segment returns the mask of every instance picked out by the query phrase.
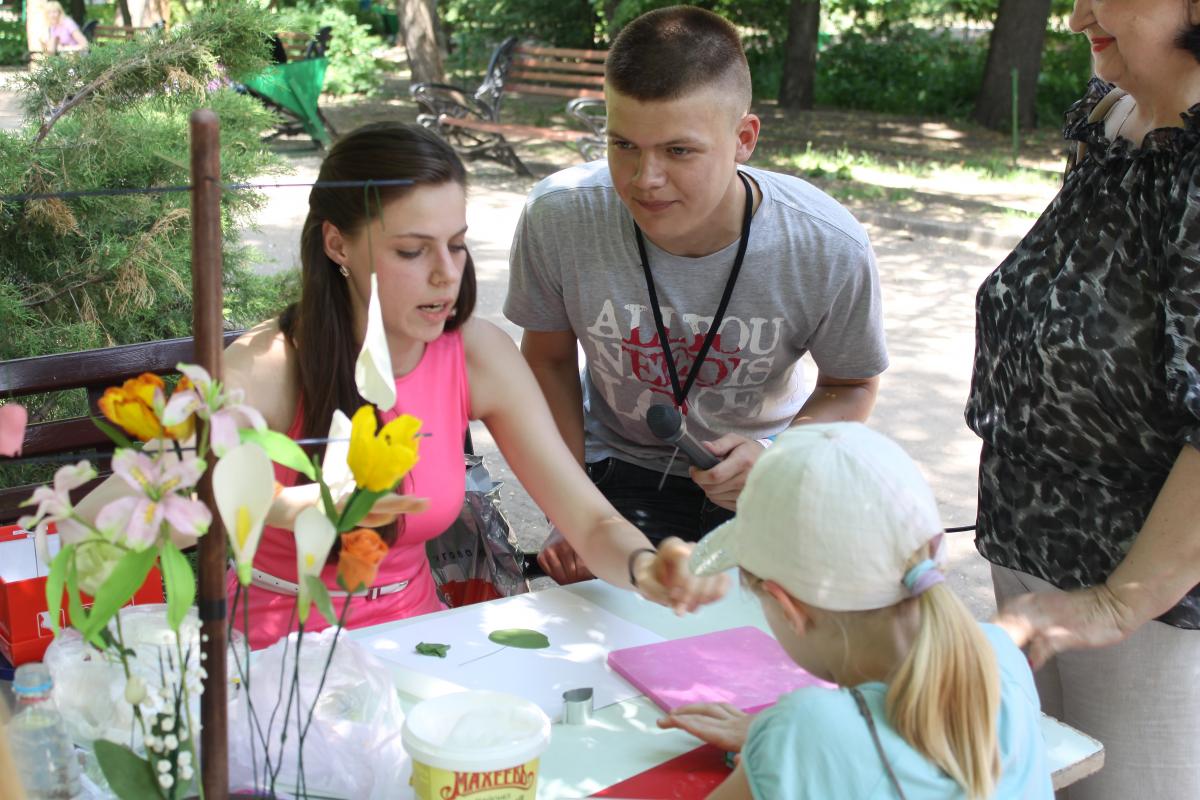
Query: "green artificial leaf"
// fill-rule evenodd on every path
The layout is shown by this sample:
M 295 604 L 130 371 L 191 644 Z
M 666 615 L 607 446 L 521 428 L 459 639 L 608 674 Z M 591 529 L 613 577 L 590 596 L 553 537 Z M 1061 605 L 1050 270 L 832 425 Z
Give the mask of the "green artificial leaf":
M 310 456 L 296 442 L 285 434 L 270 430 L 259 431 L 253 428 L 239 430 L 240 441 L 244 443 L 251 442 L 259 445 L 273 462 L 296 471 L 314 482 L 317 478 Z
M 154 548 L 146 548 L 145 550 L 129 552 L 118 561 L 112 572 L 100 587 L 95 598 L 85 626 L 79 629 L 83 636 L 98 646 L 103 647 L 103 641 L 98 634 L 124 605 L 129 601 L 144 582 L 155 561 L 158 551 Z
M 338 524 L 339 516 L 330 490 L 323 477 L 320 466 L 317 462 L 315 454 L 312 460 L 313 469 L 316 476 L 315 481 L 319 484 L 325 514 L 335 526 Z
M 341 518 L 336 526 L 339 533 L 353 530 L 358 524 L 370 511 L 378 499 L 389 493 L 388 491 L 377 492 L 364 489 L 356 489 L 352 495 L 350 500 L 343 511 Z
M 68 563 L 72 561 L 74 545 L 66 545 L 60 550 L 52 561 L 47 580 L 46 589 L 47 606 L 51 630 L 57 637 L 60 627 L 59 622 L 61 614 L 62 597 L 68 569 Z
M 317 576 L 306 575 L 304 579 L 310 598 L 324 618 L 328 621 L 330 626 L 337 626 L 339 622 L 338 617 L 334 611 L 330 595 L 326 586 Z
M 529 629 L 514 628 L 494 631 L 487 637 L 493 642 L 505 646 L 529 649 L 541 649 L 549 647 L 550 643 L 545 634 Z
M 177 632 L 181 623 L 194 603 L 196 594 L 196 584 L 192 570 L 187 558 L 170 540 L 163 545 L 160 555 L 160 560 L 168 608 L 168 622 L 172 629 Z
M 71 626 L 80 631 L 87 625 L 88 615 L 82 604 L 78 585 L 77 566 L 73 556 L 67 566 L 67 582 L 68 610 Z
M 93 744 L 95 756 L 110 787 L 120 800 L 144 800 L 163 797 L 156 775 L 149 762 L 137 756 L 128 747 L 99 738 Z
M 119 447 L 130 449 L 141 449 L 140 445 L 135 445 L 120 429 L 100 418 L 89 415 L 91 420 L 99 430 L 107 436 Z
M 441 658 L 445 658 L 450 645 L 438 643 L 429 643 L 421 642 L 416 645 L 415 651 L 419 654 L 427 656 L 435 656 Z

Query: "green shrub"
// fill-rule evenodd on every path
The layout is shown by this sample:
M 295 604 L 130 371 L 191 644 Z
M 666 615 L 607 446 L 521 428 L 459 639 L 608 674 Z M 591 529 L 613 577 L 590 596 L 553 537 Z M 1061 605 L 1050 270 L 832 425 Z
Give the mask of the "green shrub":
M 332 27 L 332 37 L 328 51 L 329 65 L 325 79 L 324 92 L 333 95 L 375 92 L 382 84 L 382 68 L 372 52 L 383 43 L 378 36 L 372 34 L 369 25 L 361 23 L 357 16 L 336 5 L 324 5 L 307 1 L 279 11 L 277 25 L 280 30 L 314 33 L 321 27 L 328 25 Z
M 1052 127 L 1061 125 L 1064 113 L 1068 107 L 1083 95 L 1088 80 L 1092 73 L 1091 54 L 1087 38 L 1077 34 L 1053 31 L 1048 32 L 1038 84 L 1037 111 L 1038 125 Z
M 563 47 L 588 48 L 595 47 L 598 17 L 587 0 L 446 0 L 438 6 L 451 46 L 446 70 L 462 83 L 473 85 L 483 76 L 491 53 L 498 44 L 511 35 Z
M 981 81 L 987 43 L 967 41 L 945 32 L 933 32 L 901 24 L 879 35 L 869 37 L 856 31 L 848 31 L 821 53 L 818 60 L 815 92 L 818 105 L 895 113 L 964 116 L 971 110 Z
M 27 59 L 26 31 L 24 22 L 17 20 L 0 19 L 0 65 L 9 66 L 23 64 Z

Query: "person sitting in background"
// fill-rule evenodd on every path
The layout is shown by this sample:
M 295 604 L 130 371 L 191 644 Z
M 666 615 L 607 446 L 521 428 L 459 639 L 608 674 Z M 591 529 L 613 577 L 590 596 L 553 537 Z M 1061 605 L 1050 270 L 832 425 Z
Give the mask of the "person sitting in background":
M 49 54 L 74 51 L 86 51 L 90 45 L 75 20 L 65 14 L 61 4 L 56 0 L 52 0 L 45 5 L 47 25 L 46 38 L 41 42 L 42 52 Z
M 752 717 L 727 704 L 698 704 L 676 708 L 658 724 L 663 728 L 681 728 L 721 748 L 742 753 L 734 772 L 710 796 L 710 800 L 769 800 L 898 798 L 910 800 L 1002 799 L 1050 800 L 1052 791 L 1033 676 L 1024 655 L 1001 627 L 978 624 L 944 580 L 943 530 L 933 494 L 916 465 L 896 443 L 856 422 L 798 426 L 780 435 L 752 469 L 739 500 L 737 515 L 696 544 L 691 563 L 698 575 L 711 575 L 739 566 L 745 583 L 758 596 L 771 629 L 792 660 L 815 676 L 838 684 L 841 688 L 806 687 L 781 697 L 777 704 Z

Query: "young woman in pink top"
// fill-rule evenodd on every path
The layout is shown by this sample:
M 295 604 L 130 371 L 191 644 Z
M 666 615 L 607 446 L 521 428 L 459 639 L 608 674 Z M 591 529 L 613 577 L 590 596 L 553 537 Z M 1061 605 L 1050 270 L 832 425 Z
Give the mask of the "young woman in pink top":
M 422 419 L 420 458 L 398 494 L 380 501 L 366 524 L 380 529 L 391 546 L 372 589 L 351 601 L 349 625 L 354 628 L 441 609 L 425 554 L 425 542 L 445 530 L 458 516 L 464 493 L 463 441 L 469 420 L 482 420 L 522 483 L 597 576 L 619 586 L 634 586 L 649 599 L 686 610 L 720 596 L 724 582 L 693 577 L 685 565 L 691 545 L 667 539 L 656 553 L 641 532 L 617 514 L 584 473 L 563 442 L 536 381 L 511 339 L 489 322 L 471 318 L 476 289 L 474 270 L 465 240 L 465 169 L 451 148 L 425 129 L 383 122 L 361 128 L 338 140 L 323 163 L 318 182 L 410 179 L 413 185 L 312 189 L 302 239 L 303 297 L 280 316 L 246 333 L 226 352 L 226 384 L 244 389 L 247 402 L 262 412 L 270 427 L 297 438 L 325 436 L 335 408 L 350 414 L 363 403 L 355 387 L 353 367 L 365 333 L 372 266 L 375 272 L 399 400 L 382 418 L 407 413 Z M 267 646 L 288 632 L 295 603 L 296 560 L 291 528 L 298 512 L 318 499 L 313 484 L 297 485 L 295 473 L 277 467 L 277 478 L 286 488 L 277 497 L 255 559 L 255 579 L 248 593 L 253 647 Z M 322 574 L 331 591 L 337 589 L 333 563 Z M 324 621 L 312 614 L 305 628 L 316 630 Z

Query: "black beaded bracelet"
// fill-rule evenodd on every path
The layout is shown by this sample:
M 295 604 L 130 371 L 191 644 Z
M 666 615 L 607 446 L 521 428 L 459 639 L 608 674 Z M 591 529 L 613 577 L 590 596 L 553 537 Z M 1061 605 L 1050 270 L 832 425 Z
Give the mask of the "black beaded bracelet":
M 647 553 L 656 554 L 656 550 L 652 548 L 640 548 L 630 553 L 627 564 L 630 583 L 636 589 L 638 586 L 634 571 L 634 563 L 636 558 L 643 553 Z

